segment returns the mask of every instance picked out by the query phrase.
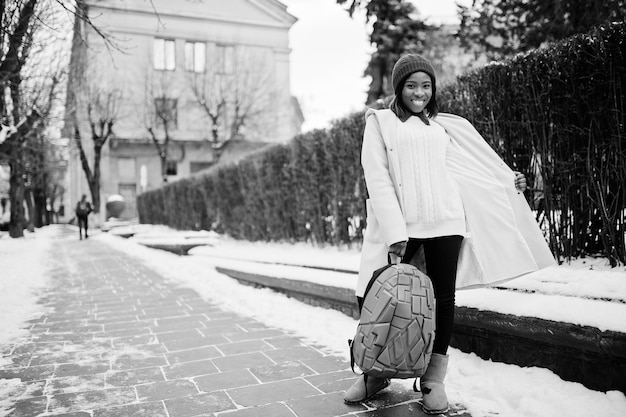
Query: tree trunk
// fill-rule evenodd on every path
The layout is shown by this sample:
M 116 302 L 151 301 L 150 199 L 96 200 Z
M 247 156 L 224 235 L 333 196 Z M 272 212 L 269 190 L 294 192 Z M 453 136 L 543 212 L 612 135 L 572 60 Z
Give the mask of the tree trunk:
M 93 175 L 89 184 L 91 194 L 92 198 L 93 212 L 97 214 L 100 212 L 100 178 L 101 174 L 100 163 L 101 159 L 102 147 L 100 146 L 95 146 L 94 149 Z
M 11 217 L 10 216 L 9 234 L 12 238 L 23 237 L 24 235 L 23 231 L 25 227 L 24 196 L 25 189 L 24 184 L 24 169 L 19 160 L 9 162 L 10 172 L 10 184 L 9 193 Z
M 35 208 L 33 202 L 33 195 L 30 189 L 25 187 L 24 190 L 24 202 L 26 203 L 26 207 L 28 212 L 28 218 L 26 222 L 26 227 L 29 232 L 34 232 L 35 229 L 34 224 L 36 214 L 35 213 Z
M 46 198 L 45 190 L 40 186 L 32 190 L 34 206 L 33 217 L 32 217 L 34 225 L 37 228 L 43 227 L 44 225 L 48 224 Z

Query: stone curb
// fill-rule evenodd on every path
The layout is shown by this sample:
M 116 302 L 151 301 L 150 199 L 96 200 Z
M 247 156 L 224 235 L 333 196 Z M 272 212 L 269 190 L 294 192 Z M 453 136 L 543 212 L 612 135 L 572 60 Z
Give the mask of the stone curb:
M 612 331 L 602 331 L 597 328 L 530 317 L 518 316 L 457 306 L 455 314 L 455 327 L 451 345 L 465 352 L 474 352 L 482 358 L 523 366 L 536 366 L 550 369 L 565 380 L 579 382 L 591 389 L 602 391 L 618 390 L 626 393 L 626 334 Z M 353 318 L 359 318 L 358 308 L 353 290 L 303 281 L 261 275 L 217 266 L 217 271 L 236 279 L 243 284 L 269 288 L 309 304 L 337 310 Z

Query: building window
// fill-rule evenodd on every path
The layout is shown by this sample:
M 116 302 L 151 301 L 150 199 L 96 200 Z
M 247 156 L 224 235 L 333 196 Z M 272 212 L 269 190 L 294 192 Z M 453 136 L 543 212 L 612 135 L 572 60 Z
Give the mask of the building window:
M 119 178 L 124 179 L 134 179 L 136 174 L 135 158 L 122 157 L 117 159 L 118 170 L 118 174 Z
M 166 162 L 166 175 L 171 176 L 176 176 L 177 174 L 177 165 L 178 165 L 176 161 L 169 160 L 167 161 Z
M 160 97 L 155 99 L 155 112 L 156 120 L 157 124 L 162 126 L 163 128 L 174 129 L 177 127 L 177 99 L 168 98 L 164 97 Z
M 206 55 L 206 44 L 202 42 L 185 42 L 185 70 L 192 72 L 201 73 L 205 71 Z
M 155 38 L 153 45 L 153 50 L 154 68 L 157 70 L 175 70 L 175 41 L 167 39 Z

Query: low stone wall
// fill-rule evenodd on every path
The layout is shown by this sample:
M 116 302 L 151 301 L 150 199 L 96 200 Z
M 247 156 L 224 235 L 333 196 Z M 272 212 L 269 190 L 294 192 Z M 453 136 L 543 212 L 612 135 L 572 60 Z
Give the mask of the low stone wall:
M 602 391 L 618 390 L 626 393 L 626 334 L 609 331 L 601 331 L 596 328 L 529 317 L 523 317 L 457 306 L 455 316 L 455 326 L 451 345 L 465 352 L 473 352 L 482 358 L 523 366 L 535 366 L 549 369 L 565 380 L 579 382 L 591 389 Z M 269 288 L 311 305 L 334 309 L 356 319 L 359 315 L 354 291 L 348 288 L 334 287 L 303 281 L 279 278 L 244 272 L 217 266 L 218 271 L 238 280 L 243 284 Z

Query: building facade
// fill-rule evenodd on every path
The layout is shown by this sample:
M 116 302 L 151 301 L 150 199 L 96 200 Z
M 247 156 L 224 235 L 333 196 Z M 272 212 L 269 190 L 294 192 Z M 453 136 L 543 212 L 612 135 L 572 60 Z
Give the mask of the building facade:
M 290 67 L 289 30 L 296 20 L 278 0 L 85 0 L 85 10 L 94 26 L 78 20 L 74 33 L 64 132 L 72 144 L 69 168 L 68 207 L 73 207 L 82 194 L 90 195 L 80 156 L 81 146 L 93 171 L 94 138 L 107 139 L 100 151 L 101 188 L 100 221 L 107 220 L 105 204 L 109 196 L 121 195 L 127 204 L 121 218 L 136 218 L 136 196 L 142 192 L 204 169 L 218 162 L 229 161 L 269 143 L 286 142 L 299 132 L 303 119 L 297 101 L 290 94 Z

